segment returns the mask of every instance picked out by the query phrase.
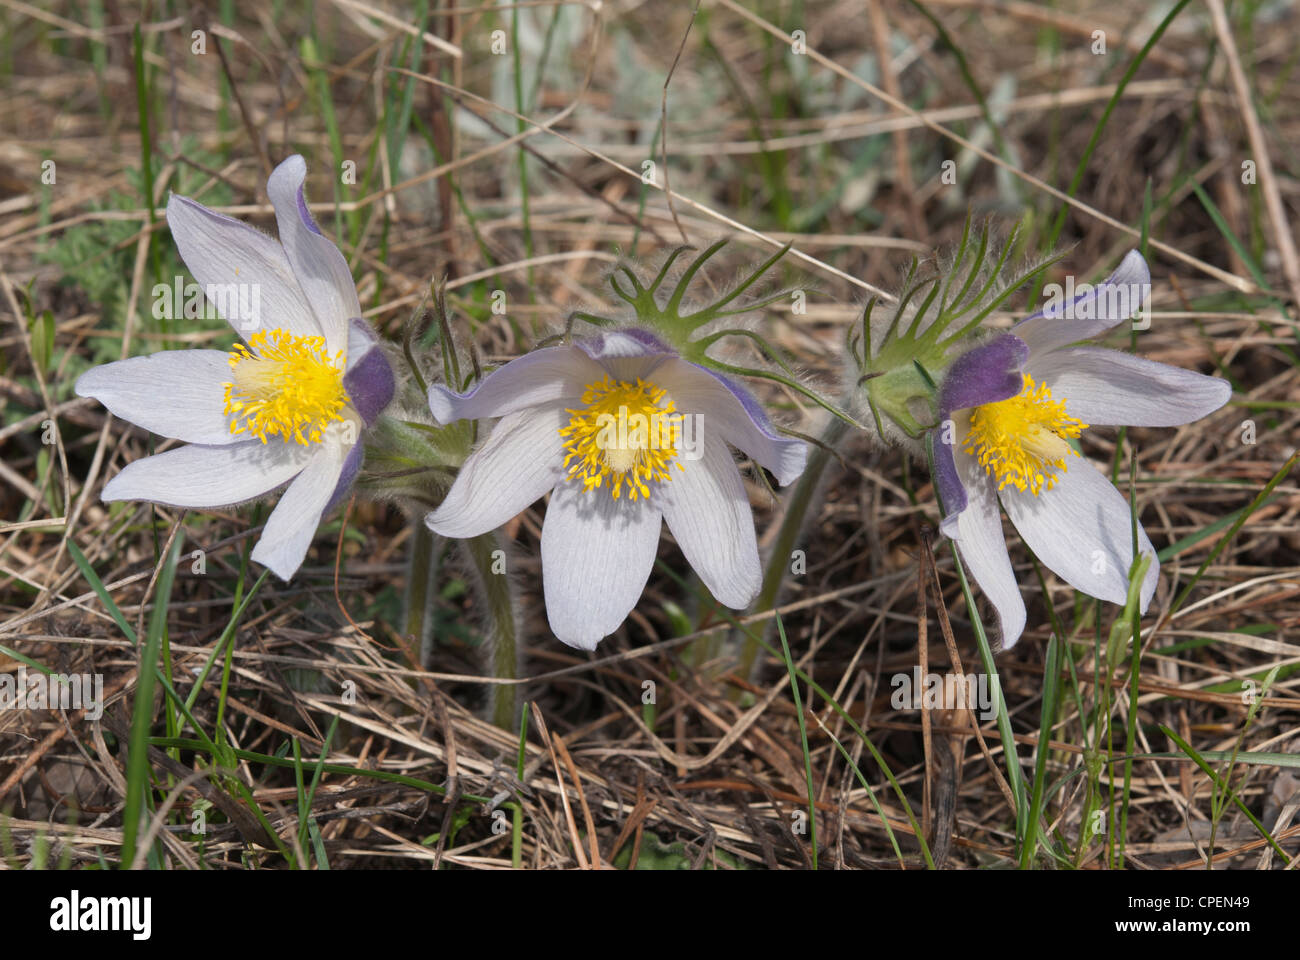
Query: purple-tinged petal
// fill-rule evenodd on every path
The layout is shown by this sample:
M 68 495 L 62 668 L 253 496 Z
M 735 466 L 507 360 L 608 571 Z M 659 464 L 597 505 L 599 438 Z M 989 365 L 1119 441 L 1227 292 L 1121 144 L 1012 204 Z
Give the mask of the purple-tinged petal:
M 1011 329 L 1028 344 L 1032 354 L 1036 356 L 1075 343 L 1093 338 L 1129 319 L 1142 307 L 1150 293 L 1151 281 L 1148 265 L 1137 250 L 1131 250 L 1109 277 L 1068 301 L 1054 299 L 1043 309 L 1022 320 Z
M 347 368 L 344 377 L 344 386 L 353 407 L 361 416 L 366 426 L 370 425 L 391 401 L 396 387 L 393 370 L 384 351 L 377 346 L 378 340 L 364 320 L 353 318 L 350 326 Z
M 958 514 L 944 519 L 943 530 L 954 542 L 969 573 L 993 606 L 998 616 L 1002 650 L 1010 649 L 1017 642 L 1026 624 L 1026 610 L 1009 556 L 1002 525 L 997 496 L 992 478 L 987 475 L 973 456 L 959 449 L 955 453 L 957 473 L 969 493 L 969 506 Z
M 259 539 L 251 554 L 251 558 L 272 570 L 280 579 L 288 581 L 298 570 L 315 535 L 325 508 L 336 489 L 344 459 L 344 448 L 337 431 L 331 431 L 323 442 L 313 445 L 313 453 L 308 463 L 288 487 L 273 510 Z
M 1091 425 L 1176 426 L 1196 421 L 1222 407 L 1232 395 L 1228 381 L 1101 347 L 1078 347 L 1054 351 L 1029 363 L 1029 374 L 1049 385 L 1055 399 L 1065 401 L 1067 413 Z
M 1023 369 L 1029 357 L 1029 349 L 1023 340 L 1013 334 L 1001 334 L 967 352 L 954 361 L 944 377 L 939 393 L 940 416 L 945 418 L 952 412 L 1005 400 L 1018 395 L 1023 387 Z
M 106 502 L 118 500 L 140 500 L 187 508 L 210 508 L 241 503 L 263 496 L 290 480 L 306 466 L 315 447 L 276 441 L 264 444 L 253 439 L 240 443 L 217 446 L 190 444 L 131 462 L 105 485 L 101 497 Z
M 499 417 L 531 407 L 564 402 L 577 406 L 587 384 L 602 380 L 607 372 L 583 351 L 572 346 L 556 346 L 537 349 L 513 360 L 488 374 L 466 394 L 458 394 L 441 385 L 430 386 L 428 397 L 431 412 L 438 423 L 443 425 L 459 420 Z
M 1068 456 L 1066 471 L 1057 473 L 1055 485 L 1037 495 L 1008 486 L 998 494 L 1009 518 L 1038 559 L 1074 588 L 1098 599 L 1122 605 L 1127 598 L 1128 574 L 1133 557 L 1131 509 L 1129 504 L 1108 478 L 1081 457 Z M 1153 560 L 1141 589 L 1141 611 L 1145 613 L 1158 581 L 1159 563 L 1149 538 L 1139 524 L 1138 529 L 1138 553 L 1150 553 Z
M 346 348 L 350 318 L 359 317 L 361 311 L 354 281 L 346 260 L 335 244 L 323 235 L 308 212 L 302 191 L 306 173 L 305 161 L 298 155 L 293 155 L 280 164 L 268 178 L 267 191 L 275 210 L 281 243 L 292 269 L 325 337 L 330 354 Z
M 558 430 L 568 419 L 562 407 L 553 406 L 548 409 L 527 409 L 508 414 L 497 423 L 487 440 L 467 459 L 439 507 L 424 518 L 428 527 L 440 535 L 455 538 L 474 537 L 499 527 L 534 503 L 564 479 L 564 450 Z
M 772 472 L 781 486 L 791 484 L 803 471 L 808 456 L 808 445 L 803 441 L 779 434 L 772 425 L 758 400 L 742 386 L 731 379 L 699 365 L 673 357 L 664 360 L 654 372 L 654 382 L 667 391 L 678 412 L 688 416 L 700 415 L 703 432 L 716 431 L 723 439 Z
M 77 395 L 96 398 L 115 416 L 157 434 L 191 443 L 222 445 L 248 440 L 247 433 L 241 436 L 231 435 L 228 416 L 224 412 L 224 385 L 230 378 L 229 353 L 212 350 L 189 349 L 161 352 L 96 366 L 80 376 L 75 385 Z
M 283 248 L 275 240 L 247 224 L 215 212 L 189 198 L 174 194 L 170 195 L 165 216 L 181 257 L 207 298 L 234 330 L 246 339 L 261 329 L 281 328 L 296 336 L 320 336 L 323 332 L 307 302 Z M 172 304 L 178 315 L 184 305 Z M 182 299 L 189 299 L 181 288 Z
M 751 603 L 760 590 L 762 578 L 751 507 L 737 466 L 723 441 L 718 437 L 705 435 L 703 457 L 671 472 L 671 481 L 657 484 L 654 499 L 687 561 L 719 602 L 733 609 L 743 609 Z
M 580 483 L 563 483 L 554 490 L 542 525 L 541 550 L 543 585 L 548 622 L 555 635 L 567 645 L 592 651 L 601 639 L 615 631 L 637 603 L 652 570 L 662 524 L 658 507 L 644 498 L 632 501 L 626 495 L 614 500 L 604 488 L 585 493 Z

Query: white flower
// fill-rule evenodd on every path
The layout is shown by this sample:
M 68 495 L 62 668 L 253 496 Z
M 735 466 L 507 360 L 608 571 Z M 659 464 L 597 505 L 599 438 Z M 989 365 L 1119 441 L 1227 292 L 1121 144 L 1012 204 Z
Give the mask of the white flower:
M 441 506 L 426 518 L 431 530 L 448 537 L 471 538 L 498 527 L 550 491 L 540 543 L 547 618 L 556 637 L 573 646 L 591 650 L 622 623 L 645 588 L 656 554 L 663 518 L 686 558 L 718 601 L 736 610 L 746 607 L 758 593 L 762 577 L 750 505 L 728 443 L 769 469 L 783 486 L 801 474 L 807 455 L 806 444 L 777 434 L 755 400 L 740 386 L 684 359 L 647 332 L 631 328 L 536 351 L 503 365 L 463 397 L 437 385 L 429 390 L 432 415 L 442 424 L 461 419 L 501 418 L 488 439 L 465 463 Z
M 999 503 L 1036 557 L 1077 590 L 1102 600 L 1124 604 L 1133 554 L 1130 506 L 1108 478 L 1079 456 L 1067 441 L 1094 425 L 1175 426 L 1198 420 L 1224 405 L 1232 392 L 1228 382 L 1096 346 L 1079 345 L 1129 318 L 1146 299 L 1151 277 L 1142 256 L 1132 250 L 1110 278 L 1070 302 L 1035 314 L 955 362 L 940 390 L 941 421 L 951 420 L 953 435 L 943 444 L 936 436 L 934 478 L 946 511 L 941 530 L 953 539 L 966 566 L 999 613 L 1003 649 L 1013 646 L 1025 627 L 1026 612 L 1003 535 Z M 1151 554 L 1151 564 L 1140 589 L 1141 609 L 1145 612 L 1157 586 L 1159 563 L 1149 538 L 1138 526 L 1138 552 Z
M 118 417 L 187 445 L 130 463 L 103 488 L 103 500 L 144 500 L 185 508 L 209 508 L 252 500 L 289 483 L 251 556 L 287 581 L 302 563 L 321 516 L 341 498 L 354 480 L 363 456 L 360 434 L 394 395 L 393 373 L 368 324 L 361 320 L 356 289 L 344 257 L 312 220 L 301 191 L 307 167 L 296 154 L 277 166 L 266 184 L 279 226 L 280 242 L 245 224 L 219 214 L 187 198 L 171 195 L 166 218 L 183 260 L 208 298 L 247 342 L 230 353 L 203 349 L 167 351 L 102 365 L 79 377 L 76 394 L 96 398 Z

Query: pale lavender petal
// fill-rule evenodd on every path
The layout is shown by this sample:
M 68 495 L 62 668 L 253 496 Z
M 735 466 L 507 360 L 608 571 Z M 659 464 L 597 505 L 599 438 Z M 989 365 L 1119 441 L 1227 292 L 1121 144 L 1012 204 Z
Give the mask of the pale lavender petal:
M 803 472 L 808 453 L 808 445 L 803 441 L 779 434 L 772 426 L 759 402 L 742 386 L 701 366 L 673 357 L 664 359 L 653 374 L 655 383 L 668 391 L 677 411 L 689 417 L 699 416 L 699 430 L 693 430 L 694 436 L 719 436 L 771 471 L 781 486 L 791 483 Z M 694 423 L 683 427 L 685 437 L 690 438 Z
M 1026 622 L 1026 610 L 1010 560 L 993 482 L 972 456 L 959 449 L 955 453 L 956 470 L 969 494 L 969 504 L 959 515 L 949 515 L 943 522 L 942 529 L 956 544 L 965 568 L 994 607 L 998 617 L 1002 650 L 1010 649 L 1018 641 Z
M 260 330 L 283 329 L 296 336 L 319 336 L 323 333 L 308 304 L 280 244 L 249 225 L 217 213 L 188 198 L 173 194 L 167 203 L 167 222 L 182 259 L 212 304 L 245 340 Z
M 580 483 L 568 482 L 556 488 L 548 505 L 541 540 L 543 582 L 548 621 L 554 634 L 566 644 L 591 651 L 602 638 L 614 632 L 636 605 L 652 570 L 661 528 L 660 510 L 644 498 L 632 501 L 625 495 L 615 500 L 603 487 L 585 493 Z
M 191 349 L 163 352 L 105 364 L 90 369 L 78 379 L 74 389 L 78 396 L 96 398 L 115 416 L 161 436 L 199 444 L 222 445 L 248 439 L 230 434 L 228 417 L 224 412 L 224 384 L 230 377 L 229 354 L 222 351 Z
M 744 609 L 758 595 L 762 579 L 751 507 L 737 467 L 725 444 L 717 437 L 705 436 L 702 459 L 682 463 L 683 469 L 672 469 L 671 481 L 657 484 L 652 499 L 662 509 L 663 516 L 688 562 L 718 601 L 734 609 Z
M 431 385 L 428 396 L 431 411 L 437 423 L 446 424 L 457 420 L 499 417 L 531 407 L 567 401 L 570 406 L 577 406 L 587 384 L 601 381 L 607 372 L 581 350 L 571 346 L 557 346 L 538 349 L 515 359 L 488 374 L 466 394 L 458 394 L 442 385 Z
M 1056 301 L 1015 325 L 1012 331 L 1027 343 L 1033 356 L 1096 337 L 1132 316 L 1143 306 L 1150 293 L 1150 273 L 1146 262 L 1136 250 L 1131 250 L 1109 277 L 1068 301 Z
M 426 524 L 439 535 L 458 538 L 473 537 L 496 528 L 521 512 L 560 482 L 564 475 L 564 448 L 558 430 L 569 418 L 561 407 L 552 406 L 517 411 L 502 418 L 484 443 L 463 465 L 441 505 L 426 517 Z
M 301 565 L 318 527 L 324 510 L 337 486 L 345 454 L 336 431 L 330 431 L 322 442 L 313 445 L 313 453 L 307 464 L 288 487 L 272 512 L 258 541 L 251 554 L 253 560 L 269 568 L 282 580 L 289 580 Z
M 1029 366 L 1030 375 L 1050 386 L 1054 399 L 1065 401 L 1068 413 L 1088 424 L 1160 427 L 1181 425 L 1201 419 L 1224 405 L 1231 397 L 1231 385 L 1225 380 L 1133 356 L 1119 351 L 1096 347 L 1074 347 L 1033 358 Z
M 132 462 L 106 484 L 101 497 L 105 501 L 140 500 L 187 508 L 209 508 L 240 503 L 262 496 L 288 481 L 305 467 L 314 447 L 276 441 L 264 444 L 254 439 L 235 444 L 212 446 L 192 444 Z
M 331 355 L 347 346 L 349 320 L 361 314 L 355 283 L 346 260 L 335 244 L 323 235 L 309 213 L 303 193 L 307 165 L 300 155 L 292 155 L 272 172 L 267 184 L 267 192 L 275 210 L 281 243 L 296 278 L 325 337 L 328 351 Z
M 1057 473 L 1054 488 L 1043 490 L 1037 497 L 1009 486 L 1000 492 L 1002 503 L 1017 530 L 1038 559 L 1074 588 L 1095 598 L 1122 605 L 1127 596 L 1128 574 L 1133 558 L 1130 505 L 1107 478 L 1081 457 L 1067 457 L 1068 470 Z M 1150 540 L 1138 525 L 1138 551 L 1150 553 L 1153 561 L 1142 587 L 1141 610 L 1145 612 L 1157 585 L 1159 564 Z

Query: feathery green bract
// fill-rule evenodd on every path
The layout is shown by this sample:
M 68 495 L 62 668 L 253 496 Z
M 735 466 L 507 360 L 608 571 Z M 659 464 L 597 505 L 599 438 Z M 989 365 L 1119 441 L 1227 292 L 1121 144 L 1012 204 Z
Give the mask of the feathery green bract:
M 875 421 L 876 432 L 885 435 L 885 417 L 914 439 L 939 422 L 935 385 L 954 360 L 971 347 L 986 319 L 1016 292 L 1060 258 L 1056 256 L 1024 267 L 1010 263 L 1021 228 L 1017 224 L 1003 242 L 993 237 L 990 221 L 973 238 L 969 216 L 951 260 L 925 264 L 913 258 L 904 280 L 901 296 L 879 318 L 874 315 L 880 299 L 873 296 L 865 305 L 860 323 L 848 329 L 845 345 L 859 373 L 858 384 Z

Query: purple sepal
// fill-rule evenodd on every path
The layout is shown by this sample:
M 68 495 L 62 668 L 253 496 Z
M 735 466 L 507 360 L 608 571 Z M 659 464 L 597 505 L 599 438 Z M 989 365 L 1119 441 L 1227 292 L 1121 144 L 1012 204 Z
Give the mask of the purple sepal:
M 1029 347 L 1018 337 L 1012 334 L 1002 334 L 962 355 L 950 366 L 939 392 L 939 407 L 942 420 L 952 412 L 1008 399 L 1019 394 L 1023 387 L 1023 368 L 1029 357 Z
M 344 377 L 344 385 L 353 407 L 361 416 L 366 426 L 370 426 L 393 398 L 395 391 L 395 377 L 386 355 L 376 345 L 378 341 L 366 321 L 354 317 L 351 322 L 349 345 L 350 354 L 348 367 Z
M 942 506 L 944 518 L 953 517 L 965 510 L 968 504 L 968 496 L 956 469 L 953 447 L 955 443 L 946 443 L 942 440 L 946 432 L 941 428 L 930 431 L 933 441 L 933 481 Z
M 955 465 L 954 446 L 960 441 L 956 424 L 951 429 L 946 425 L 953 412 L 1005 400 L 1018 395 L 1023 387 L 1023 367 L 1029 356 L 1028 346 L 1016 335 L 1002 334 L 962 355 L 949 368 L 939 392 L 940 426 L 931 431 L 933 454 L 932 478 L 946 518 L 954 518 L 968 506 L 968 496 Z
M 357 477 L 364 457 L 364 444 L 358 441 L 353 446 L 345 458 L 338 481 L 328 503 L 322 512 L 322 517 L 327 515 L 346 497 Z

